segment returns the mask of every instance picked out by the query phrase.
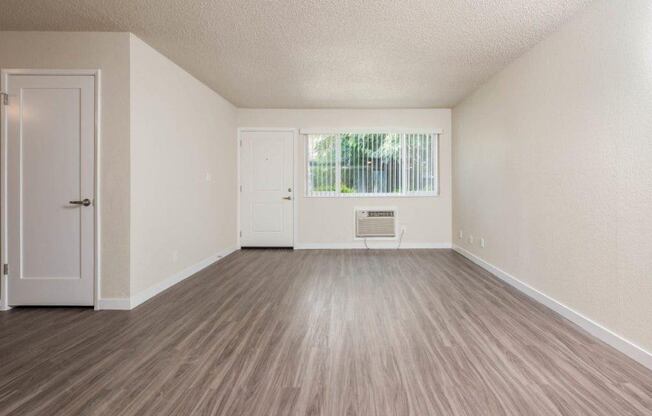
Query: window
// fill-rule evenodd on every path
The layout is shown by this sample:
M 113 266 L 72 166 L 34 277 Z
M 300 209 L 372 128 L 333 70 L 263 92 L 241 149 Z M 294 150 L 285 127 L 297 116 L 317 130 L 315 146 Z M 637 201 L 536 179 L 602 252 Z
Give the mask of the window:
M 307 145 L 307 196 L 347 197 L 354 196 L 432 196 L 438 194 L 437 161 L 437 144 L 438 134 L 432 133 L 339 133 L 335 134 L 309 134 Z

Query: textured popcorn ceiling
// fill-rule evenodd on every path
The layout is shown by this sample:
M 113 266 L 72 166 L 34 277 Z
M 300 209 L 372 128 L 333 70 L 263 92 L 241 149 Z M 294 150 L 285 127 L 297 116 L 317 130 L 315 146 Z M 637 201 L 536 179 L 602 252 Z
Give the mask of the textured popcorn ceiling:
M 320 0 L 0 0 L 0 30 L 113 31 L 128 31 L 134 33 L 238 106 L 245 107 L 323 108 L 328 107 L 451 107 L 480 84 L 554 29 L 589 0 Z

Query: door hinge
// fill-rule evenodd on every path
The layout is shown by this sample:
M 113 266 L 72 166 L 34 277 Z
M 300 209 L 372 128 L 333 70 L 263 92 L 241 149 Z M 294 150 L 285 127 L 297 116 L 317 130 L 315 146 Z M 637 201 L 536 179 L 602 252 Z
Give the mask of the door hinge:
M 7 264 L 3 264 L 3 273 L 4 275 L 8 275 L 9 273 L 9 265 Z
M 240 192 L 242 192 L 242 188 L 243 190 L 242 185 L 240 185 L 239 188 L 240 188 Z
M 4 105 L 8 105 L 9 103 L 9 96 L 8 94 L 4 92 L 0 92 L 0 98 L 2 98 L 2 102 Z
M 242 237 L 242 231 L 240 231 L 239 234 L 240 237 Z

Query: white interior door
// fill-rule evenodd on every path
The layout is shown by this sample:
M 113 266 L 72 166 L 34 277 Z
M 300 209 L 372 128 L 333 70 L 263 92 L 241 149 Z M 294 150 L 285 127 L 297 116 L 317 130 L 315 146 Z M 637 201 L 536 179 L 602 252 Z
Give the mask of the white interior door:
M 293 181 L 293 131 L 242 131 L 241 136 L 241 154 L 240 169 L 241 191 L 241 247 L 293 247 L 293 200 L 295 196 Z
M 8 75 L 9 106 L 6 110 L 7 127 L 7 164 L 6 168 L 7 182 L 8 300 L 9 305 L 94 305 L 94 160 L 95 92 L 93 76 L 41 75 Z

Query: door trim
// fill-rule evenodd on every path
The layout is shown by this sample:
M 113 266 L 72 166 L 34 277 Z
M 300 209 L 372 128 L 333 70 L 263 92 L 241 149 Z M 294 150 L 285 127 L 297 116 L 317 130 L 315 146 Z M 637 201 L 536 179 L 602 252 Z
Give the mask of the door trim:
M 0 91 L 8 90 L 9 75 L 80 76 L 93 76 L 95 89 L 94 99 L 95 111 L 94 145 L 95 168 L 94 177 L 94 263 L 94 309 L 99 310 L 101 279 L 101 190 L 100 186 L 101 136 L 101 69 L 0 69 Z M 0 207 L 0 264 L 8 263 L 7 241 L 7 171 L 7 143 L 8 139 L 7 118 L 5 106 L 0 105 L 0 193 L 2 200 Z M 8 304 L 8 277 L 3 274 L 0 277 L 0 310 L 7 310 L 11 308 Z
M 293 162 L 293 198 L 292 202 L 293 208 L 293 225 L 292 246 L 293 250 L 297 246 L 298 236 L 298 199 L 300 194 L 297 190 L 299 168 L 297 163 L 298 157 L 297 145 L 298 135 L 298 128 L 285 128 L 239 127 L 237 130 L 237 189 L 236 188 L 237 196 L 237 248 L 241 249 L 241 240 L 240 236 L 241 228 L 241 193 L 240 189 L 241 183 L 241 147 L 242 133 L 247 132 L 288 132 L 292 133 L 292 140 L 293 150 L 292 154 Z

